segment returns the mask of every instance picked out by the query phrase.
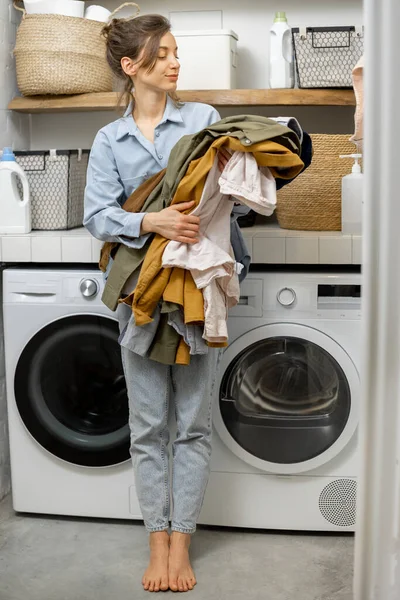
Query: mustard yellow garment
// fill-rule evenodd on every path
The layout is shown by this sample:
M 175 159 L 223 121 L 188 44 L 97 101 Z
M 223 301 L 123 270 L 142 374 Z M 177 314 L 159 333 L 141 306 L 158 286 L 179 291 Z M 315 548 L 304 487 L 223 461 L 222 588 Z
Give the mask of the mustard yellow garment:
M 158 303 L 161 299 L 183 305 L 185 323 L 204 323 L 204 308 L 202 291 L 196 288 L 190 272 L 179 268 L 162 268 L 162 261 L 163 252 L 169 240 L 157 234 L 154 238 L 147 252 L 141 269 L 138 283 L 133 294 L 127 297 L 124 301 L 132 306 L 135 317 L 135 321 L 138 326 L 146 324 L 152 320 L 152 315 Z M 233 151 L 252 152 L 259 166 L 267 166 L 274 177 L 291 179 L 297 176 L 304 166 L 299 156 L 280 144 L 268 140 L 248 146 L 243 145 L 240 141 L 235 138 L 227 136 L 220 136 L 209 148 L 204 156 L 191 162 L 186 174 L 179 184 L 171 204 L 175 204 L 185 201 L 195 201 L 195 207 L 199 204 L 207 176 L 214 162 L 215 157 L 220 147 L 224 146 Z M 284 168 L 284 174 L 277 169 Z M 192 213 L 194 207 L 185 213 Z
M 183 338 L 181 337 L 178 347 L 175 360 L 175 364 L 184 365 L 186 366 L 190 364 L 190 350 L 188 346 L 185 342 Z

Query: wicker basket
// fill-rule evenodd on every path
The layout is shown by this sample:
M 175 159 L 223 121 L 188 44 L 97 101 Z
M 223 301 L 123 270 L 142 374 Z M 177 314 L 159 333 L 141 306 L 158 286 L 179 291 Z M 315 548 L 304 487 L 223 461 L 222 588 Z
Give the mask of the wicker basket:
M 314 154 L 312 163 L 308 169 L 291 183 L 277 192 L 277 202 L 276 215 L 281 228 L 294 230 L 341 231 L 341 181 L 343 176 L 351 172 L 352 161 L 338 158 L 340 154 L 349 154 L 357 152 L 355 145 L 348 140 L 351 134 L 345 135 L 311 134 Z
M 24 13 L 17 34 L 15 51 L 18 88 L 24 96 L 45 95 L 61 95 L 112 91 L 113 83 L 112 74 L 105 57 L 105 42 L 101 34 L 104 23 L 88 19 L 51 14 L 28 14 L 16 4 L 21 0 L 14 0 L 14 7 Z

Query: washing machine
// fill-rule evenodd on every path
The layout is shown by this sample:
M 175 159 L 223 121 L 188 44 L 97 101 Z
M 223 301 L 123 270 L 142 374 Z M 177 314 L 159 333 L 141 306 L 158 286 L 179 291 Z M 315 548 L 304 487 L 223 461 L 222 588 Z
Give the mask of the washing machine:
M 69 269 L 28 269 L 10 268 L 3 271 L 3 297 L 7 395 L 11 464 L 13 505 L 16 511 L 78 516 L 141 519 L 134 483 L 129 450 L 128 404 L 118 341 L 118 327 L 115 315 L 101 303 L 102 275 L 98 269 L 73 270 Z
M 352 531 L 355 525 L 357 476 L 359 472 L 357 437 L 360 403 L 360 383 L 359 379 L 361 312 L 361 275 L 357 273 L 300 272 L 272 271 L 251 273 L 242 285 L 239 304 L 231 310 L 228 322 L 230 344 L 224 353 L 217 383 L 213 414 L 214 434 L 211 473 L 200 522 L 217 525 L 275 529 L 322 531 Z

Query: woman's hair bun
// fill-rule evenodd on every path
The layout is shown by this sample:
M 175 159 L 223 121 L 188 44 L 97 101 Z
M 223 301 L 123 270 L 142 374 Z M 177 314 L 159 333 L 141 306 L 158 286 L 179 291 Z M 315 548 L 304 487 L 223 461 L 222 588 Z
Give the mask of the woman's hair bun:
M 104 26 L 101 31 L 102 36 L 107 40 L 108 40 L 110 32 L 111 31 L 113 27 L 113 23 L 114 19 L 111 20 L 113 21 L 111 21 L 105 25 Z

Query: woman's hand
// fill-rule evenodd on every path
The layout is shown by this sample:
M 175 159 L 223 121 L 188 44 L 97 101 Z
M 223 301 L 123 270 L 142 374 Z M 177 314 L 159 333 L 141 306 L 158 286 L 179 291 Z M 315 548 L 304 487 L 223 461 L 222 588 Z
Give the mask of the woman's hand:
M 146 213 L 142 221 L 141 234 L 152 233 L 157 233 L 168 239 L 189 244 L 196 244 L 199 240 L 199 230 L 200 218 L 196 216 L 182 214 L 182 212 L 195 206 L 195 201 L 175 204 L 156 213 Z
M 195 203 L 193 202 L 185 202 L 173 205 L 157 213 L 147 213 L 143 219 L 141 229 L 141 234 L 152 233 L 157 233 L 168 239 L 189 244 L 196 244 L 199 240 L 199 230 L 200 218 L 195 216 L 181 214 L 185 211 L 193 207 Z M 218 152 L 218 168 L 222 173 L 232 154 L 231 151 L 221 146 Z
M 230 159 L 232 154 L 232 152 L 226 148 L 222 147 L 221 147 L 218 152 L 218 167 L 221 173 L 222 173 L 226 165 Z

